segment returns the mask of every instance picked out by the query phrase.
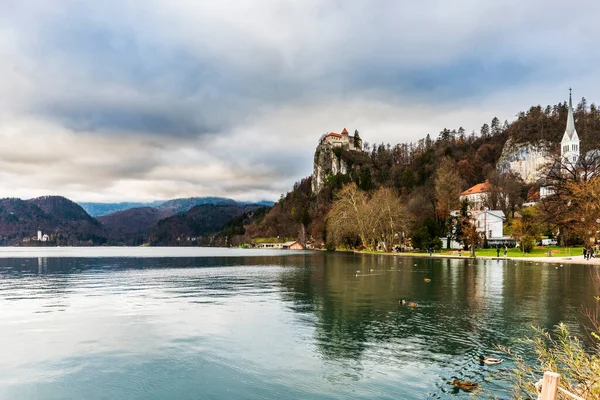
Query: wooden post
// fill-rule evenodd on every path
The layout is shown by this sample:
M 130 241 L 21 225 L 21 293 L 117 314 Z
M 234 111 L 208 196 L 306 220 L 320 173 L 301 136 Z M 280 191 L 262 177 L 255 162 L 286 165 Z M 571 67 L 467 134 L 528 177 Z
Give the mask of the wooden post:
M 554 400 L 558 399 L 558 389 L 560 381 L 560 375 L 553 372 L 548 371 L 544 373 L 542 387 L 542 391 L 540 399 L 543 400 Z

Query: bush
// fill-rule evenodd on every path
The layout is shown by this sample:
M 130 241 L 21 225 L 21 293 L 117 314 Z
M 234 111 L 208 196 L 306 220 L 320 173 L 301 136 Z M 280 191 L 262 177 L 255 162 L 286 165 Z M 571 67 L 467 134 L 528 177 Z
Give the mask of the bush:
M 514 384 L 514 399 L 528 399 L 537 398 L 535 386 L 536 381 L 541 378 L 546 371 L 552 371 L 561 375 L 561 387 L 574 394 L 586 399 L 600 399 L 600 343 L 596 342 L 591 347 L 591 352 L 587 350 L 577 337 L 571 335 L 569 330 L 562 322 L 551 332 L 536 328 L 532 338 L 521 340 L 520 343 L 526 344 L 536 352 L 540 364 L 536 366 L 529 366 L 522 357 L 505 348 L 500 348 L 513 358 L 518 367 L 511 372 L 511 378 Z M 593 332 L 592 337 L 597 338 L 597 334 Z
M 520 242 L 520 247 L 521 251 L 525 253 L 529 253 L 534 249 L 535 243 L 535 238 L 531 236 L 527 235 L 523 236 Z
M 327 251 L 334 251 L 336 250 L 336 246 L 335 245 L 332 241 L 328 241 L 325 245 L 326 252 Z

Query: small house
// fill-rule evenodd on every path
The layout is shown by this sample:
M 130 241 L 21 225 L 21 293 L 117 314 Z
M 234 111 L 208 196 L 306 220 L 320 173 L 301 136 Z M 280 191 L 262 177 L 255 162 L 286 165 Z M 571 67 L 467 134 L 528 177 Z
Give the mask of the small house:
M 304 250 L 304 246 L 298 241 L 291 241 L 283 244 L 282 247 L 283 249 L 292 250 Z

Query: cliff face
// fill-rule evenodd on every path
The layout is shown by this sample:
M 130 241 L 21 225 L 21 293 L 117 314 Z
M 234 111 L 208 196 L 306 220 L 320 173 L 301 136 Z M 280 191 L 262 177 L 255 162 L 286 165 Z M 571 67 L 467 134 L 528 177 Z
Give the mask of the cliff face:
M 552 147 L 550 143 L 546 141 L 541 141 L 536 144 L 530 143 L 517 143 L 510 137 L 505 144 L 500 158 L 497 163 L 497 171 L 504 173 L 512 172 L 518 175 L 527 183 L 534 183 L 545 176 L 552 162 Z
M 329 176 L 335 175 L 339 173 L 344 174 L 348 173 L 348 166 L 341 156 L 341 152 L 339 148 L 334 149 L 331 145 L 325 144 L 320 144 L 315 150 L 312 179 L 312 189 L 313 193 L 318 193 L 321 189 Z

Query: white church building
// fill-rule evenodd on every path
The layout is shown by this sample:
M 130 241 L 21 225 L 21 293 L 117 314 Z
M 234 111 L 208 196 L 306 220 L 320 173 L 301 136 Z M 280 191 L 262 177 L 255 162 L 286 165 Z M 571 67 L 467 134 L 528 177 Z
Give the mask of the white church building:
M 575 128 L 574 117 L 571 94 L 571 92 L 569 98 L 568 112 L 567 125 L 561 141 L 561 157 L 564 164 L 569 165 L 576 165 L 579 159 L 580 151 L 580 140 Z
M 561 141 L 561 162 L 563 166 L 570 167 L 576 166 L 579 160 L 580 154 L 580 140 L 576 131 L 574 119 L 574 115 L 572 103 L 571 88 L 570 90 L 568 108 L 567 125 Z M 552 188 L 543 185 L 540 189 L 540 199 L 544 199 L 552 194 Z

